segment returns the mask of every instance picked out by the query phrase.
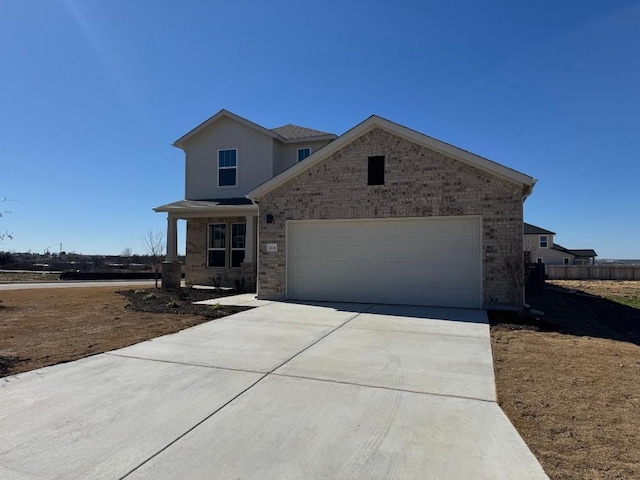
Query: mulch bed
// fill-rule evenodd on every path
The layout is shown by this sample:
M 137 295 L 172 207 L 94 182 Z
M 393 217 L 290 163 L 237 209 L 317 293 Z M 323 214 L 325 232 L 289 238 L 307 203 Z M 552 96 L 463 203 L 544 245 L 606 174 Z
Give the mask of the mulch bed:
M 218 298 L 238 294 L 238 292 L 230 290 L 221 290 L 217 292 L 211 289 L 178 288 L 180 289 L 156 289 L 128 290 L 118 292 L 130 301 L 126 308 L 136 311 L 154 313 L 183 314 L 198 315 L 213 319 L 235 314 L 252 308 L 239 306 L 207 305 L 194 305 L 193 302 Z

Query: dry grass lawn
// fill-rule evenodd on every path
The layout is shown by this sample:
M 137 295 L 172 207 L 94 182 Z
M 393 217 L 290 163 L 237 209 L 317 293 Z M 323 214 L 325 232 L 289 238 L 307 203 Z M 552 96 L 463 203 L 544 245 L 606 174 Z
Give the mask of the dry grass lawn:
M 20 271 L 16 272 L 10 271 L 0 271 L 0 283 L 33 282 L 40 282 L 59 281 L 60 273 L 36 272 L 24 272 Z
M 624 305 L 625 299 L 640 296 L 640 282 L 556 282 L 542 295 L 532 296 L 527 301 L 545 313 L 543 324 L 534 320 L 517 325 L 511 317 L 492 316 L 492 343 L 499 400 L 500 404 L 540 461 L 552 480 L 568 479 L 585 480 L 640 479 L 640 309 Z M 125 308 L 129 302 L 138 303 L 148 295 L 140 293 L 127 298 L 115 292 L 123 287 L 107 287 L 0 291 L 0 376 L 17 373 L 122 347 L 161 335 L 178 331 L 210 319 L 192 314 L 145 313 Z M 159 298 L 158 306 L 163 310 L 166 299 Z M 190 299 L 180 299 L 186 308 Z M 219 311 L 220 317 L 231 312 Z
M 211 319 L 199 315 L 185 314 L 147 313 L 125 308 L 131 301 L 117 292 L 124 287 L 107 286 L 103 287 L 15 290 L 0 291 L 0 376 L 14 374 L 46 366 L 69 361 L 133 344 L 159 336 L 175 332 Z M 222 316 L 236 311 L 227 307 L 216 310 L 216 316 Z
M 528 326 L 500 323 L 492 326 L 492 339 L 499 403 L 553 480 L 568 479 L 640 479 L 640 310 L 609 300 L 627 297 L 632 298 L 640 295 L 640 282 L 563 282 L 553 283 L 546 293 L 528 299 L 532 306 L 545 312 L 545 323 L 535 327 L 535 320 Z

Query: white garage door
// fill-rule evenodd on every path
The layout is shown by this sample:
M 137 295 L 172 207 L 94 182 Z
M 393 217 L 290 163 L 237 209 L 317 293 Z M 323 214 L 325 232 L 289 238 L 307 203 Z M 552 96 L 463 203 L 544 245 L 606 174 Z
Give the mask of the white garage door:
M 287 221 L 287 295 L 289 299 L 445 306 L 480 308 L 482 304 L 481 228 L 479 217 L 439 217 L 414 219 Z

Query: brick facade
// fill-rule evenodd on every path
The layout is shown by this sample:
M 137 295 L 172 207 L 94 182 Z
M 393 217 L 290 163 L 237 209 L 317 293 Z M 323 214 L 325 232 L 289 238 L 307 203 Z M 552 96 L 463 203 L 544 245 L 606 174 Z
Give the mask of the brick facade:
M 227 223 L 227 235 L 229 239 L 231 223 L 245 223 L 247 217 L 213 217 L 211 218 L 196 218 L 187 220 L 185 271 L 185 284 L 190 285 L 213 285 L 213 279 L 219 277 L 223 287 L 236 288 L 236 282 L 244 282 L 244 289 L 248 291 L 254 291 L 256 284 L 256 267 L 254 263 L 244 263 L 239 267 L 234 268 L 226 267 L 207 267 L 207 233 L 208 225 L 214 223 Z M 228 263 L 229 251 L 227 247 L 227 263 Z
M 522 185 L 499 177 L 404 139 L 380 128 L 375 128 L 259 199 L 259 244 L 258 297 L 281 299 L 285 297 L 286 263 L 286 220 L 451 216 L 456 215 L 482 215 L 483 292 L 484 306 L 520 306 L 522 302 L 522 291 L 509 273 L 508 263 L 517 264 L 522 255 L 523 198 Z M 385 185 L 367 186 L 368 156 L 385 155 Z M 266 243 L 278 244 L 277 253 L 268 253 L 263 250 Z M 273 215 L 274 222 L 269 224 L 265 222 L 266 213 Z

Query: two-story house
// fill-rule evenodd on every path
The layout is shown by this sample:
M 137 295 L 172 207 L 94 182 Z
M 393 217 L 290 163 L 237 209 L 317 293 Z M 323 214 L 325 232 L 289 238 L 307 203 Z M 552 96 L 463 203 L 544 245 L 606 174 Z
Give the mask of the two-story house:
M 547 265 L 587 265 L 594 264 L 597 253 L 592 249 L 568 249 L 554 242 L 554 237 L 556 233 L 528 223 L 524 223 L 524 242 L 525 260 L 529 262 L 543 263 Z
M 533 192 L 535 178 L 373 114 L 340 136 L 291 125 L 270 130 L 223 110 L 175 142 L 186 153 L 186 199 L 154 209 L 168 214 L 168 255 L 162 271 L 165 287 L 179 283 L 175 224 L 179 218 L 187 221 L 185 282 L 211 284 L 217 279 L 231 287 L 242 281 L 248 290 L 256 283 L 258 298 L 448 306 L 474 308 L 521 308 L 523 299 L 521 269 L 509 268 L 522 260 L 523 228 L 523 201 Z
M 268 129 L 223 109 L 173 143 L 185 152 L 185 199 L 154 208 L 156 212 L 168 213 L 167 254 L 163 275 L 165 285 L 175 284 L 180 267 L 177 263 L 177 220 L 186 220 L 186 240 L 185 279 L 187 284 L 211 284 L 217 281 L 224 285 L 233 286 L 244 283 L 244 288 L 254 289 L 256 280 L 256 236 L 258 205 L 245 197 L 248 192 L 312 154 L 336 138 L 334 134 L 294 125 Z

